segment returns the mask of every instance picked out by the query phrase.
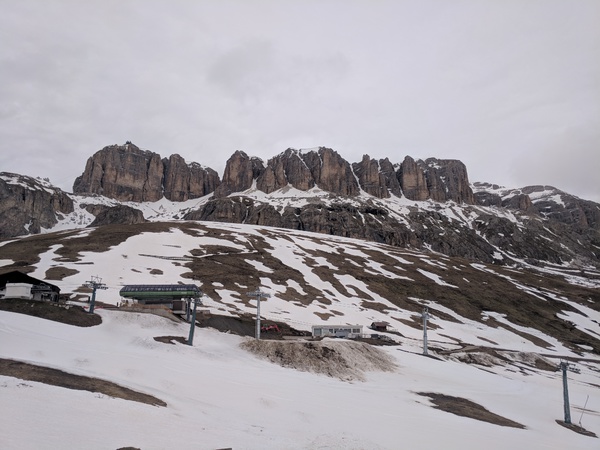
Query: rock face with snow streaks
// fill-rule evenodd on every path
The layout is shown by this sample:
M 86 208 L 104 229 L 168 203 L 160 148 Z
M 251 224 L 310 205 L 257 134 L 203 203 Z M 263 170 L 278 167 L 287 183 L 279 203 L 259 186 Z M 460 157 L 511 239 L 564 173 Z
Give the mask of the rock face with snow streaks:
M 173 201 L 185 201 L 191 199 L 202 197 L 214 192 L 220 181 L 218 174 L 213 169 L 204 167 L 197 163 L 187 163 L 179 154 L 173 154 L 167 159 L 163 158 L 164 172 L 164 197 Z
M 397 172 L 402 192 L 408 199 L 421 201 L 430 199 L 439 202 L 453 201 L 458 203 L 475 204 L 475 199 L 469 181 L 465 165 L 457 160 L 442 160 L 434 158 L 429 158 L 424 161 L 416 161 L 407 155 Z
M 400 193 L 399 184 L 391 166 L 392 172 L 389 171 L 391 164 L 387 158 L 383 163 L 370 158 L 368 155 L 364 155 L 361 163 L 354 163 L 352 166 L 361 187 L 365 192 L 379 198 L 389 198 L 391 190 L 397 195 Z M 382 163 L 386 170 L 382 170 Z
M 127 143 L 105 147 L 88 160 L 84 173 L 75 181 L 74 192 L 85 194 L 97 194 L 120 201 L 149 202 L 164 198 L 178 202 L 198 198 L 196 210 L 184 205 L 167 219 L 201 220 L 251 224 L 293 229 L 369 240 L 396 246 L 424 249 L 484 262 L 504 264 L 520 259 L 546 261 L 561 264 L 574 260 L 600 265 L 600 205 L 579 199 L 549 186 L 534 186 L 518 189 L 509 189 L 486 183 L 469 183 L 466 166 L 457 160 L 431 158 L 419 161 L 407 156 L 399 163 L 364 155 L 361 161 L 350 164 L 332 149 L 324 147 L 306 150 L 289 149 L 266 161 L 237 150 L 228 160 L 221 181 L 215 171 L 194 163 L 188 164 L 178 153 L 165 158 Z M 106 211 L 92 201 L 78 207 L 99 217 L 97 223 L 136 223 L 146 219 L 137 212 L 125 210 Z M 46 227 L 36 216 L 5 213 L 0 219 L 0 225 L 11 233 L 36 233 Z M 70 198 L 56 194 L 54 211 L 66 210 Z M 148 211 L 149 220 L 158 220 L 164 213 L 154 208 L 149 211 L 140 205 L 140 210 Z M 0 206 L 0 212 L 15 208 L 15 196 Z M 43 223 L 52 225 L 43 210 L 36 210 Z
M 73 212 L 74 208 L 73 202 L 69 196 L 61 190 L 52 186 L 49 182 L 25 176 L 4 172 L 0 172 L 0 239 L 5 239 L 17 236 L 40 233 L 43 228 L 49 229 L 56 225 L 61 215 Z
M 250 158 L 245 152 L 237 151 L 228 159 L 224 172 L 222 182 L 216 189 L 214 193 L 215 197 L 225 197 L 231 193 L 244 191 L 252 187 L 253 182 L 264 170 L 264 166 L 262 162 L 259 158 Z

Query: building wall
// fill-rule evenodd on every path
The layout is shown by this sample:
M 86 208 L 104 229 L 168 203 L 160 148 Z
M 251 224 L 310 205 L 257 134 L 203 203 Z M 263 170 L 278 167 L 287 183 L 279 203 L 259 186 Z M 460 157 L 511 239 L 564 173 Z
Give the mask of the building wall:
M 33 285 L 25 283 L 7 283 L 6 286 L 6 295 L 5 293 L 6 298 L 15 298 L 28 299 L 32 299 L 31 289 Z
M 362 334 L 362 326 L 358 325 L 324 325 L 320 326 L 312 326 L 312 333 L 313 337 L 357 337 Z

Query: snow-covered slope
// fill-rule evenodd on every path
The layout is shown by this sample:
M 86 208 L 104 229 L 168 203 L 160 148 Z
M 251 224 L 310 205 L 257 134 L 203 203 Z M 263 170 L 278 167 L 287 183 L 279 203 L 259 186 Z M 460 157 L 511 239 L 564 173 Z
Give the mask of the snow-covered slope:
M 600 313 L 597 306 L 600 274 L 593 271 L 581 272 L 557 265 L 540 268 L 492 266 L 353 239 L 245 225 L 174 221 L 51 233 L 0 243 L 0 268 L 31 266 L 33 277 L 48 279 L 66 292 L 81 293 L 83 283 L 99 275 L 109 290 L 98 292 L 98 301 L 115 304 L 121 301 L 117 291 L 125 284 L 196 282 L 206 295 L 203 308 L 214 314 L 235 316 L 255 312 L 255 302 L 245 294 L 258 287 L 272 295 L 260 305 L 263 318 L 306 330 L 317 324 L 359 324 L 366 328 L 374 321 L 388 321 L 395 333 L 387 333 L 398 345 L 380 348 L 397 362 L 394 372 L 365 372 L 366 381 L 345 382 L 326 376 L 284 368 L 249 354 L 238 346 L 245 338 L 198 328 L 193 346 L 163 344 L 152 339 L 158 336 L 187 336 L 190 325 L 144 314 L 97 308 L 104 321 L 97 327 L 79 328 L 0 310 L 0 356 L 108 380 L 166 401 L 167 407 L 151 406 L 83 391 L 77 391 L 0 376 L 0 393 L 7 412 L 0 423 L 0 447 L 13 449 L 138 447 L 143 449 L 286 448 L 390 449 L 403 448 L 597 448 L 599 441 L 559 426 L 554 420 L 563 418 L 561 373 L 551 370 L 562 359 L 574 360 L 581 373 L 568 373 L 573 421 L 600 435 L 600 359 L 598 355 Z M 465 398 L 526 427 L 518 430 L 434 410 L 424 391 Z M 429 340 L 431 359 L 421 355 L 422 335 L 420 320 L 423 307 L 429 307 Z
M 60 369 L 76 374 L 106 379 L 159 398 L 167 403 L 166 407 L 152 406 L 85 391 L 76 391 L 0 375 L 0 389 L 4 414 L 0 424 L 0 444 L 7 449 L 40 449 L 73 448 L 101 449 L 131 446 L 143 449 L 212 449 L 229 447 L 239 449 L 308 449 L 487 448 L 491 449 L 542 448 L 597 449 L 598 439 L 577 434 L 556 424 L 555 419 L 562 419 L 562 383 L 558 373 L 498 367 L 484 368 L 448 360 L 437 360 L 419 355 L 420 348 L 412 340 L 403 340 L 400 346 L 383 348 L 397 362 L 398 368 L 392 373 L 368 373 L 366 382 L 345 382 L 325 376 L 283 368 L 253 356 L 238 347 L 243 338 L 206 329 L 198 330 L 193 346 L 163 344 L 152 340 L 156 335 L 187 335 L 188 325 L 145 314 L 100 310 L 102 325 L 82 329 L 18 314 L 0 312 L 1 356 Z M 600 402 L 597 366 L 588 366 L 569 380 L 573 419 L 590 431 L 600 432 Z M 454 415 L 432 408 L 429 400 L 417 393 L 431 392 L 466 398 L 504 417 L 525 425 L 525 429 L 510 428 Z

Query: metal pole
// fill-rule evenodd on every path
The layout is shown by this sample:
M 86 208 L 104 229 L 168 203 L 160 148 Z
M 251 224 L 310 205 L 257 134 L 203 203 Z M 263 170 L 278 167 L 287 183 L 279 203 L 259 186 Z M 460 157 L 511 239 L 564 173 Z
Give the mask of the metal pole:
M 91 315 L 94 311 L 95 300 L 96 292 L 96 286 L 94 283 L 93 288 L 92 296 L 91 298 L 89 312 Z
M 260 340 L 260 299 L 261 297 L 260 292 L 257 296 L 257 306 L 256 325 L 256 332 L 255 337 L 256 335 L 256 340 Z
M 260 340 L 260 303 L 261 297 L 265 298 L 269 298 L 271 294 L 264 293 L 260 291 L 260 289 L 255 290 L 257 291 L 252 292 L 248 292 L 247 295 L 251 297 L 256 297 L 257 301 L 256 325 L 256 327 L 255 336 L 256 340 Z
M 96 289 L 100 289 L 104 290 L 109 288 L 103 283 L 101 283 L 101 278 L 92 276 L 90 281 L 86 282 L 85 286 L 92 289 L 92 296 L 90 302 L 90 307 L 88 312 L 91 314 L 94 312 Z
M 188 345 L 192 346 L 193 344 L 194 330 L 195 329 L 196 315 L 197 302 L 195 298 L 193 301 L 194 302 L 194 306 L 192 314 L 192 318 L 190 326 L 189 338 L 188 339 Z
M 427 341 L 427 328 L 428 312 L 428 308 L 424 308 L 423 311 L 422 315 L 423 321 L 423 355 L 428 355 L 428 351 L 427 346 L 428 346 Z
M 568 391 L 567 374 L 568 362 L 561 362 L 560 367 L 562 370 L 563 386 L 564 408 L 564 420 L 565 424 L 571 424 L 570 408 L 569 401 Z

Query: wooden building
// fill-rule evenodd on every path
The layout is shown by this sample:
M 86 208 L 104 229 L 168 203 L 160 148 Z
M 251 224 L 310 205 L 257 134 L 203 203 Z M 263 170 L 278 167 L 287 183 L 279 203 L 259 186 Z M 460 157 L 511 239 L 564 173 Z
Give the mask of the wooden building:
M 374 331 L 384 332 L 388 331 L 389 323 L 384 321 L 380 321 L 376 322 L 373 322 L 370 327 L 371 329 L 376 330 Z

